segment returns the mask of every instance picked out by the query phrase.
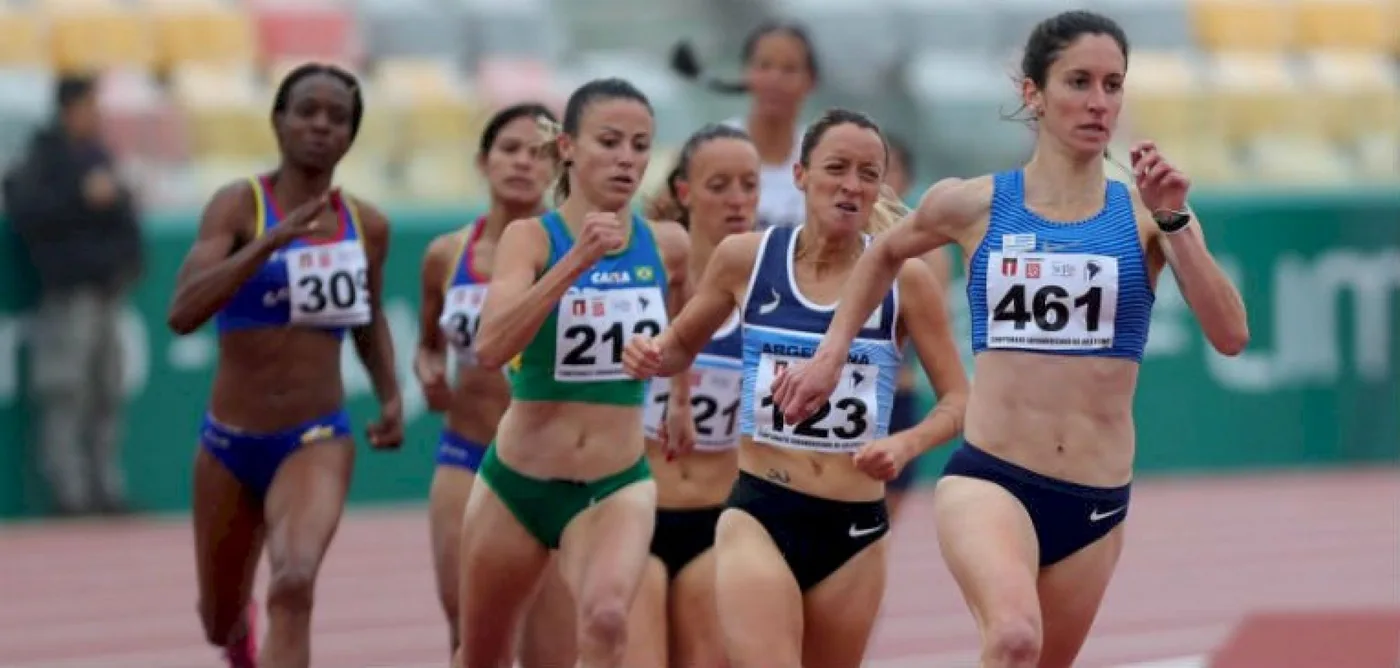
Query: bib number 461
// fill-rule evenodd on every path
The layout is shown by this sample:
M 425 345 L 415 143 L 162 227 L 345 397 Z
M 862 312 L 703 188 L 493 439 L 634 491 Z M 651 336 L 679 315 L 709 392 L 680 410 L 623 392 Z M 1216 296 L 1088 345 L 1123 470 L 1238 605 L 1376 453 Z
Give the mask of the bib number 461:
M 1070 323 L 1071 307 L 1084 310 L 1085 329 L 1090 332 L 1098 331 L 1100 327 L 1103 288 L 1093 286 L 1083 293 L 1071 299 L 1068 291 L 1058 285 L 1046 285 L 1038 288 L 1032 296 L 1028 308 L 1026 286 L 1018 284 L 1010 287 L 993 309 L 993 320 L 1000 322 L 1012 322 L 1015 329 L 1023 330 L 1032 320 L 1040 332 L 1055 332 L 1063 329 Z

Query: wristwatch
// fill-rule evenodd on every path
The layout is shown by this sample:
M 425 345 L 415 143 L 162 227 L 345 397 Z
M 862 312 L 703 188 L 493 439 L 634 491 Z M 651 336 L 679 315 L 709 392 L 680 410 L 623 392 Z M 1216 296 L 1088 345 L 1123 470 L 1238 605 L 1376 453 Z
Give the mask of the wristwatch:
M 1159 211 L 1153 213 L 1153 218 L 1160 230 L 1164 233 L 1171 234 L 1182 230 L 1191 222 L 1192 218 L 1190 214 L 1184 211 Z

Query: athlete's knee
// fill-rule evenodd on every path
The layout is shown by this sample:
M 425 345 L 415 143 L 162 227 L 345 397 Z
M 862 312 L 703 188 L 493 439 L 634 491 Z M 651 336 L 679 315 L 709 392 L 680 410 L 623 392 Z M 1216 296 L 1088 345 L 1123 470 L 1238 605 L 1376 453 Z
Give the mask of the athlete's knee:
M 1042 638 L 1040 626 L 1034 617 L 1024 616 L 991 621 L 984 633 L 984 653 L 987 665 L 999 668 L 1035 668 L 1038 662 L 1042 644 Z
M 286 611 L 299 612 L 309 612 L 314 601 L 314 588 L 317 568 L 315 563 L 309 560 L 292 559 L 272 566 L 267 590 L 268 606 Z
M 580 633 L 585 640 L 598 645 L 611 648 L 620 648 L 624 646 L 627 638 L 628 610 L 625 599 L 620 596 L 605 596 L 583 607 Z

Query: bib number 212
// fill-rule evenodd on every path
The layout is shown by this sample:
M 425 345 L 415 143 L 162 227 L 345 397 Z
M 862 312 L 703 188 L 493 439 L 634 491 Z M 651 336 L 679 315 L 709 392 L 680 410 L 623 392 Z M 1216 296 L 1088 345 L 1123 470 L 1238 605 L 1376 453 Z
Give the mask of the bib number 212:
M 661 332 L 660 324 L 652 320 L 638 320 L 632 327 L 630 333 L 625 331 L 623 323 L 616 321 L 601 332 L 588 324 L 579 324 L 568 327 L 564 332 L 562 338 L 570 343 L 569 350 L 562 359 L 563 364 L 571 366 L 590 366 L 598 363 L 595 347 L 600 342 L 606 345 L 609 358 L 605 363 L 615 365 L 621 363 L 625 343 L 629 335 L 643 335 L 656 338 Z

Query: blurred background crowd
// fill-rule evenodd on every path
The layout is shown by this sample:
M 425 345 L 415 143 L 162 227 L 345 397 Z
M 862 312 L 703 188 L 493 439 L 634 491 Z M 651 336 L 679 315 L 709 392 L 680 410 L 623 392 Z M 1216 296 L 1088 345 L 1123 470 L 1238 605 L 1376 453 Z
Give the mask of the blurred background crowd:
M 1017 109 L 1016 53 L 1034 22 L 1070 6 L 1060 0 L 6 0 L 0 3 L 0 163 L 6 166 L 0 324 L 0 516 L 180 508 L 187 498 L 185 473 L 212 361 L 212 337 L 173 340 L 161 324 L 171 278 L 197 224 L 199 206 L 223 183 L 273 167 L 277 153 L 269 123 L 271 90 L 284 72 L 307 59 L 340 63 L 362 76 L 367 106 L 364 125 L 336 180 L 389 211 L 396 227 L 387 300 L 401 357 L 411 348 L 417 263 L 429 237 L 466 221 L 484 204 L 485 188 L 473 160 L 480 125 L 499 106 L 533 98 L 558 107 L 577 84 L 598 76 L 627 77 L 652 98 L 659 132 L 647 189 L 670 167 L 680 142 L 702 123 L 745 115 L 750 98 L 722 95 L 677 75 L 670 63 L 677 40 L 688 39 L 711 72 L 742 79 L 741 42 L 752 26 L 774 16 L 801 22 L 811 34 L 820 75 L 803 106 L 805 119 L 834 104 L 867 111 L 910 146 L 916 184 L 1012 167 L 1028 157 L 1032 134 L 1004 117 Z M 1400 69 L 1400 0 L 1088 0 L 1080 4 L 1118 19 L 1133 42 L 1120 144 L 1151 137 L 1195 179 L 1211 243 L 1243 281 L 1259 353 L 1227 362 L 1197 347 L 1173 288 L 1163 284 L 1150 352 L 1176 366 L 1146 364 L 1144 401 L 1188 395 L 1199 404 L 1199 427 L 1145 421 L 1143 431 L 1170 425 L 1196 449 L 1165 454 L 1149 433 L 1141 444 L 1149 471 L 1395 460 L 1400 450 L 1394 356 L 1400 353 L 1395 295 L 1400 285 Z M 425 493 L 433 419 L 410 404 L 410 434 L 422 451 L 357 475 L 357 500 L 419 499 Z

